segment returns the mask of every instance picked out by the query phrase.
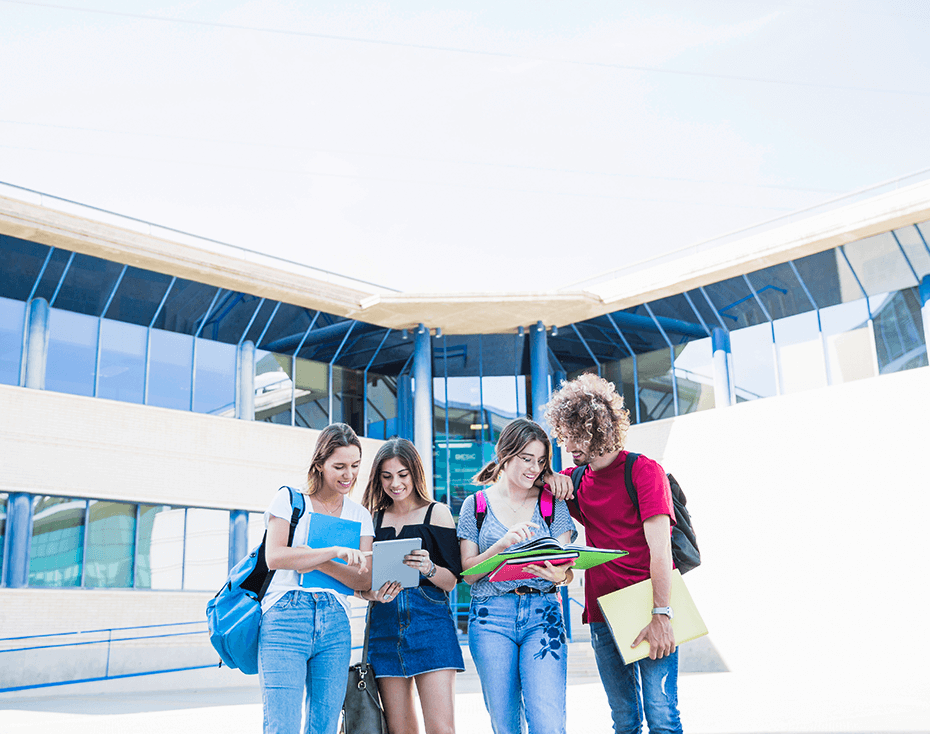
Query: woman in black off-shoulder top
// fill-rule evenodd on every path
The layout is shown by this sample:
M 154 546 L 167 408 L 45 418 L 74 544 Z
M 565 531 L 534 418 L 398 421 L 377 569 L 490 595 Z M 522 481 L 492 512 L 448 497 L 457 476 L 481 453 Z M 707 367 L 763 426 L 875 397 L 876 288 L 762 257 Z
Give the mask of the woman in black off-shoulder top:
M 375 525 L 375 541 L 420 537 L 423 546 L 405 557 L 404 562 L 420 571 L 420 586 L 404 589 L 394 582 L 385 583 L 380 589 L 357 593 L 363 598 L 377 603 L 372 606 L 369 648 L 369 659 L 378 682 L 389 730 L 394 734 L 416 734 L 418 727 L 414 705 L 413 684 L 415 680 L 427 734 L 451 734 L 454 730 L 454 693 L 456 673 L 465 668 L 449 602 L 449 593 L 459 580 L 461 572 L 460 550 L 453 518 L 447 505 L 430 501 L 421 459 L 412 443 L 405 439 L 391 438 L 381 447 L 374 460 L 362 503 L 372 512 Z

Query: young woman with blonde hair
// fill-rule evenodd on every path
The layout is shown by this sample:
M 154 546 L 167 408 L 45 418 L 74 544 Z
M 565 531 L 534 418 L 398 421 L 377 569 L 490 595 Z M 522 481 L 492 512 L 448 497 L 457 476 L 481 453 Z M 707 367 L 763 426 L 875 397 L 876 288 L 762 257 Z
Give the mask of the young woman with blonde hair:
M 259 646 L 259 673 L 262 692 L 265 734 L 335 734 L 345 693 L 351 646 L 347 596 L 321 583 L 317 586 L 301 586 L 300 574 L 316 570 L 352 589 L 368 589 L 372 581 L 364 551 L 370 551 L 374 533 L 369 512 L 347 497 L 355 484 L 361 462 L 361 444 L 351 426 L 337 422 L 322 430 L 317 441 L 304 491 L 305 511 L 296 528 L 292 545 L 288 546 L 291 511 L 290 494 L 285 487 L 278 492 L 266 513 L 266 559 L 269 569 L 277 570 L 263 599 Z M 315 513 L 360 523 L 360 548 L 332 546 L 315 550 L 306 545 L 311 518 Z
M 547 491 L 541 500 L 540 477 L 550 474 L 551 445 L 544 429 L 529 419 L 518 419 L 505 426 L 496 445 L 496 457 L 474 477 L 474 483 L 492 486 L 465 499 L 460 513 L 458 531 L 465 580 L 472 585 L 469 624 L 469 647 L 480 676 L 484 699 L 495 734 L 545 734 L 564 734 L 566 720 L 565 705 L 567 664 L 564 626 L 556 586 L 570 582 L 573 573 L 568 566 L 532 565 L 525 568 L 534 575 L 533 579 L 493 582 L 483 576 L 468 576 L 468 569 L 498 553 L 540 535 L 553 537 L 566 544 L 578 535 L 564 501 L 554 501 Z M 552 506 L 551 515 L 542 505 Z

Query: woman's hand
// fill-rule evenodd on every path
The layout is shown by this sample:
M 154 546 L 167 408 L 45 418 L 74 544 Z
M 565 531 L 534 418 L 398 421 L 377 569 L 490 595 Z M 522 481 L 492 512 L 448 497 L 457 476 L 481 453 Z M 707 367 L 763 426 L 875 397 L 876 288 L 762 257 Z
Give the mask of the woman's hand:
M 394 600 L 400 592 L 402 588 L 399 582 L 388 581 L 384 583 L 378 591 L 370 590 L 358 592 L 358 596 L 368 601 L 383 603 L 388 603 Z
M 413 551 L 409 554 L 405 556 L 403 562 L 407 565 L 418 569 L 420 574 L 424 576 L 431 573 L 436 568 L 434 563 L 430 558 L 427 550 L 420 549 Z
M 359 574 L 364 573 L 368 567 L 366 555 L 371 555 L 370 550 L 367 554 L 357 549 L 342 547 L 334 547 L 334 557 L 339 559 L 345 561 L 346 565 L 352 568 L 356 568 Z
M 522 522 L 511 527 L 495 545 L 503 549 L 508 548 L 516 544 L 530 539 L 533 535 L 533 529 L 538 528 L 537 524 L 530 522 Z
M 571 580 L 573 574 L 570 569 L 574 564 L 574 560 L 558 566 L 554 566 L 550 561 L 545 561 L 544 565 L 532 564 L 523 567 L 526 572 L 549 581 L 556 585 L 560 585 L 566 583 Z

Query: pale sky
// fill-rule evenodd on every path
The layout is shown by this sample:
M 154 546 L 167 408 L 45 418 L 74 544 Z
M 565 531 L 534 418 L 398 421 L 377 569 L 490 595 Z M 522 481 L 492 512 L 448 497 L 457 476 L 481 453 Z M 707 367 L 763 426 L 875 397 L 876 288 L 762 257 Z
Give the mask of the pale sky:
M 550 291 L 591 276 L 791 212 L 867 186 L 930 168 L 930 4 L 920 0 L 720 0 L 669 2 L 395 2 L 60 0 L 56 3 L 0 0 L 0 180 L 410 292 L 487 291 Z

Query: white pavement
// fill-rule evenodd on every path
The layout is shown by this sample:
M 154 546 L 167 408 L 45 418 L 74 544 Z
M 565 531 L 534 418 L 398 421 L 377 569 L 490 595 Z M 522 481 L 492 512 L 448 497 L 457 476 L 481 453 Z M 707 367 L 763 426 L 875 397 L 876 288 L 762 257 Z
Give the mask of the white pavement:
M 930 693 L 925 679 L 910 685 L 887 678 L 886 671 L 825 671 L 825 677 L 813 674 L 818 671 L 800 670 L 789 680 L 782 676 L 742 675 L 738 673 L 689 674 L 680 678 L 680 703 L 685 731 L 691 734 L 754 734 L 834 732 L 846 734 L 889 732 L 930 733 Z M 161 734 L 186 731 L 195 734 L 260 734 L 263 719 L 256 686 L 210 690 L 76 693 L 65 687 L 49 690 L 50 696 L 0 699 L 0 733 L 5 734 Z M 568 734 L 610 733 L 611 725 L 603 691 L 598 683 L 581 683 L 568 687 Z M 456 717 L 458 734 L 491 734 L 490 724 L 479 692 L 458 693 Z

